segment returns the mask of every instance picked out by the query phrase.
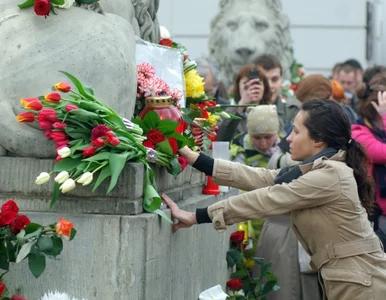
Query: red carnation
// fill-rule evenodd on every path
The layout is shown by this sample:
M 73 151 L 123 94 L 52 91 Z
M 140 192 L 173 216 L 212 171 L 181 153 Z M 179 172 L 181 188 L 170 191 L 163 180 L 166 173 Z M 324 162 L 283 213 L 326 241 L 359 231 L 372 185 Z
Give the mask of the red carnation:
M 23 229 L 31 222 L 27 216 L 23 215 L 18 215 L 11 225 L 10 229 L 13 234 L 17 234 Z
M 5 227 L 3 226 L 10 225 L 16 218 L 17 214 L 15 212 L 11 211 L 7 211 L 0 214 L 0 227 Z
M 100 125 L 98 125 L 92 129 L 91 136 L 91 140 L 94 140 L 102 136 L 105 136 L 106 134 L 106 132 L 110 131 L 110 128 L 102 124 Z
M 177 153 L 179 148 L 178 145 L 177 140 L 174 138 L 169 138 L 167 139 L 172 149 L 173 154 L 176 154 Z
M 4 203 L 1 207 L 1 212 L 4 212 L 2 213 L 9 211 L 13 212 L 17 214 L 19 211 L 19 209 L 16 203 L 12 200 L 8 200 L 8 201 Z
M 153 129 L 149 131 L 148 130 L 147 136 L 148 140 L 152 142 L 153 144 L 157 144 L 165 140 L 165 136 L 157 129 Z
M 186 159 L 183 157 L 180 156 L 177 158 L 179 163 L 181 166 L 181 172 L 186 168 L 188 164 Z
M 171 47 L 173 46 L 173 43 L 171 39 L 166 38 L 162 38 L 159 43 L 159 44 L 164 46 Z
M 34 4 L 34 10 L 37 15 L 42 16 L 48 16 L 50 12 L 50 1 L 48 0 L 36 0 Z
M 230 237 L 231 242 L 235 244 L 239 244 L 243 242 L 244 238 L 244 231 L 236 231 L 232 233 Z
M 227 281 L 227 286 L 232 290 L 240 290 L 242 287 L 243 282 L 239 279 L 232 279 Z
M 83 158 L 86 158 L 92 156 L 96 154 L 96 148 L 93 146 L 89 146 L 84 149 L 83 150 Z

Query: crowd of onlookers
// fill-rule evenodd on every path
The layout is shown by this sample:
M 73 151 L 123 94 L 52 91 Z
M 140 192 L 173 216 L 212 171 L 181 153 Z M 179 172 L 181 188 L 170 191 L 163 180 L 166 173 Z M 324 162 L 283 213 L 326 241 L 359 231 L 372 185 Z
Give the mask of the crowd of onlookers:
M 231 102 L 238 105 L 228 110 L 241 119 L 225 119 L 219 126 L 217 141 L 230 141 L 230 156 L 232 160 L 254 167 L 261 167 L 273 169 L 295 166 L 300 162 L 291 160 L 289 145 L 286 138 L 292 130 L 292 122 L 306 101 L 317 99 L 335 101 L 339 103 L 352 124 L 352 137 L 364 147 L 369 157 L 369 174 L 374 180 L 376 187 L 376 204 L 372 213 L 369 217 L 375 231 L 385 247 L 386 245 L 386 68 L 382 66 L 374 66 L 364 70 L 359 62 L 353 59 L 337 64 L 333 67 L 330 78 L 320 74 L 309 75 L 300 81 L 293 98 L 283 100 L 281 95 L 282 77 L 282 67 L 278 58 L 272 55 L 261 55 L 249 65 L 243 66 L 235 77 L 233 90 L 233 99 L 228 99 L 227 89 L 220 83 L 218 69 L 208 60 L 198 60 L 198 71 L 205 80 L 205 90 L 211 96 L 215 97 L 220 104 Z M 281 288 L 279 292 L 272 294 L 269 299 L 322 299 L 322 294 L 314 292 L 318 289 L 318 276 L 309 267 L 309 258 L 291 230 L 291 221 L 288 215 L 265 218 L 263 226 L 261 220 L 250 221 L 249 225 L 256 247 L 256 255 L 273 263 L 272 272 L 278 276 Z

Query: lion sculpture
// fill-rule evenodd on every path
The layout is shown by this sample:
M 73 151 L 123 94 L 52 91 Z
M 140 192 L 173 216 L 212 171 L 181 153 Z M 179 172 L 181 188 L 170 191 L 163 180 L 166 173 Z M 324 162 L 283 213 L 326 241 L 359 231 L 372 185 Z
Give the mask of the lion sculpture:
M 212 21 L 211 26 L 211 33 L 209 39 L 209 48 L 210 54 L 218 63 L 220 70 L 220 78 L 228 88 L 231 86 L 235 75 L 243 65 L 250 63 L 258 56 L 264 54 L 272 54 L 276 55 L 280 58 L 283 68 L 283 76 L 286 80 L 290 78 L 290 67 L 292 63 L 292 53 L 291 55 L 292 41 L 290 36 L 289 19 L 282 11 L 281 0 L 221 0 L 219 12 Z
M 15 117 L 20 111 L 20 98 L 43 95 L 50 92 L 51 86 L 57 82 L 68 79 L 57 70 L 61 70 L 69 72 L 94 89 L 97 98 L 113 108 L 123 116 L 130 118 L 134 110 L 136 91 L 135 35 L 152 42 L 159 42 L 159 26 L 156 16 L 160 0 L 101 0 L 97 3 L 80 7 L 72 7 L 68 9 L 58 9 L 58 14 L 45 18 L 35 15 L 31 8 L 19 9 L 14 0 L 3 0 L 0 5 L 0 56 L 0 156 L 8 155 L 43 158 L 55 156 L 55 146 L 34 123 L 18 123 Z

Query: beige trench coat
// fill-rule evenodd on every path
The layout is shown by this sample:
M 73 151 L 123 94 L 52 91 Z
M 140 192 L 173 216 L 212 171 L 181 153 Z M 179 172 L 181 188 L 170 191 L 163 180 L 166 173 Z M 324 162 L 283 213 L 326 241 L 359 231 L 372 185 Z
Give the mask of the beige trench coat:
M 359 201 L 356 182 L 353 175 L 353 170 L 345 164 L 345 152 L 341 151 L 330 159 L 322 157 L 309 164 L 301 166 L 302 176 L 288 184 L 275 185 L 274 180 L 279 171 L 260 168 L 254 168 L 222 160 L 215 160 L 213 174 L 213 181 L 220 185 L 229 185 L 249 192 L 238 195 L 209 206 L 208 212 L 214 226 L 218 230 L 224 230 L 229 225 L 251 219 L 257 219 L 291 212 L 292 225 L 297 237 L 312 259 L 312 264 L 319 272 L 323 283 L 325 296 L 329 300 L 386 300 L 386 256 L 382 249 L 378 238 L 373 231 L 367 218 L 367 213 Z

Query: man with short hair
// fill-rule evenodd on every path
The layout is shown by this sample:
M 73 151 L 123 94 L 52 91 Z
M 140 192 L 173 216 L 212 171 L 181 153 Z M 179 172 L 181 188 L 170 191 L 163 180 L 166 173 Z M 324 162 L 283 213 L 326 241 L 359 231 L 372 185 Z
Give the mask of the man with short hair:
M 277 56 L 271 55 L 261 55 L 255 59 L 252 63 L 264 69 L 272 95 L 270 103 L 264 103 L 267 104 L 272 104 L 276 105 L 278 114 L 280 121 L 280 127 L 282 132 L 284 133 L 284 121 L 286 117 L 286 107 L 285 103 L 281 98 L 280 94 L 282 83 L 282 66 Z M 246 123 L 246 107 L 243 113 L 238 112 L 235 114 L 239 116 L 243 119 L 239 120 L 231 119 L 225 120 L 221 123 L 217 137 L 217 141 L 231 141 L 236 133 L 237 127 L 241 122 Z M 236 113 L 233 110 L 232 113 Z
M 343 64 L 339 72 L 338 77 L 338 82 L 341 84 L 345 91 L 345 94 L 347 98 L 347 104 L 350 106 L 357 112 L 358 104 L 358 100 L 356 96 L 356 89 L 360 83 L 359 81 L 358 83 L 358 78 L 356 70 L 352 65 L 347 64 Z

